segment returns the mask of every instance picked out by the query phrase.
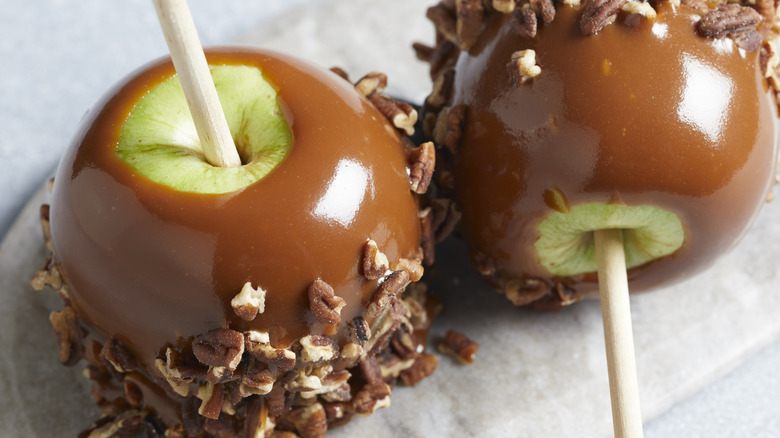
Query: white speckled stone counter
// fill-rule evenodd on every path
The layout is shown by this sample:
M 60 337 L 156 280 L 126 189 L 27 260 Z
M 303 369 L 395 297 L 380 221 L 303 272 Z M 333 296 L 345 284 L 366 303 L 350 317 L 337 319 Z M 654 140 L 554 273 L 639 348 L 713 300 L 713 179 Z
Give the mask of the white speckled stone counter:
M 48 437 L 73 436 L 97 415 L 79 370 L 60 367 L 56 358 L 55 341 L 47 320 L 49 311 L 61 306 L 52 292 L 36 293 L 27 289 L 27 280 L 45 257 L 37 222 L 37 201 L 18 215 L 50 174 L 84 112 L 111 84 L 138 66 L 166 52 L 151 3 L 145 0 L 107 1 L 32 0 L 25 2 L 6 2 L 0 16 L 0 178 L 0 235 L 6 236 L 0 251 L 0 349 L 0 436 Z M 435 288 L 446 308 L 431 334 L 439 337 L 450 327 L 466 333 L 483 345 L 473 366 L 461 366 L 442 356 L 438 372 L 415 388 L 401 388 L 394 393 L 391 407 L 332 432 L 334 437 L 598 437 L 611 435 L 606 364 L 598 303 L 583 303 L 556 314 L 539 314 L 512 308 L 469 271 L 458 242 L 445 245 L 446 257 L 435 278 Z M 706 274 L 681 285 L 632 298 L 639 379 L 647 437 L 780 437 L 780 294 L 780 220 L 780 204 L 776 202 L 764 210 L 757 225 L 737 249 Z M 366 0 L 226 1 L 189 0 L 203 41 L 208 45 L 238 41 L 295 53 L 327 66 L 340 65 L 357 77 L 370 70 L 386 71 L 390 77 L 389 93 L 420 102 L 429 86 L 425 66 L 416 62 L 409 46 L 413 40 L 430 41 L 433 33 L 423 14 L 429 2 L 417 0 L 379 2 Z

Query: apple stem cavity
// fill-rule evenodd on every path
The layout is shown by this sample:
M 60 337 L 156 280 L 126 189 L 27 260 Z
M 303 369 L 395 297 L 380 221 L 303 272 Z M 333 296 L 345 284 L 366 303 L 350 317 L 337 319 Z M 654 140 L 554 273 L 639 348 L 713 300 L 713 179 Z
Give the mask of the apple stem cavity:
M 166 40 L 175 69 L 180 81 L 206 159 L 211 165 L 221 167 L 237 167 L 243 165 L 229 129 L 190 11 L 186 0 L 153 0 L 160 24 Z
M 642 418 L 640 408 L 632 327 L 623 234 L 622 229 L 603 229 L 594 231 L 595 248 L 598 268 L 598 276 L 607 358 L 614 431 L 615 438 L 643 438 Z

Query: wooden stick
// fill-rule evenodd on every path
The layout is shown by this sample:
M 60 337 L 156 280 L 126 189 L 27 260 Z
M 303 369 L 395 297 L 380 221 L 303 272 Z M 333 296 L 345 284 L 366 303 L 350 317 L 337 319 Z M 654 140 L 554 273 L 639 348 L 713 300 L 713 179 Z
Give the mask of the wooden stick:
M 640 409 L 635 357 L 629 298 L 629 293 L 622 232 L 619 228 L 594 231 L 603 323 L 604 327 L 612 409 L 614 433 L 616 438 L 643 438 L 642 420 Z
M 242 164 L 228 127 L 192 17 L 186 0 L 153 0 L 160 24 L 164 34 L 176 72 L 179 77 L 201 144 L 206 160 L 214 166 L 227 167 L 236 167 Z

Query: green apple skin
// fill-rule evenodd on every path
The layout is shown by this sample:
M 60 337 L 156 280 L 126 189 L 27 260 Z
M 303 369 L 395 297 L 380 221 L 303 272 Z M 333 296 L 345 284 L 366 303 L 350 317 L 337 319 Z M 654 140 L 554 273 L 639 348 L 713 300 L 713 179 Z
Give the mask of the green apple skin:
M 201 159 L 181 102 L 173 104 L 155 87 L 172 85 L 173 67 L 168 59 L 155 62 L 132 74 L 104 97 L 85 117 L 56 174 L 51 203 L 51 235 L 54 259 L 68 286 L 69 301 L 95 339 L 115 337 L 125 343 L 148 375 L 154 375 L 154 360 L 169 347 L 218 327 L 269 332 L 273 345 L 286 346 L 305 335 L 329 333 L 310 314 L 307 287 L 319 278 L 331 285 L 337 295 L 346 301 L 336 333 L 343 333 L 346 323 L 363 312 L 378 283 L 361 275 L 359 260 L 367 239 L 373 239 L 393 264 L 401 258 L 415 259 L 421 241 L 417 196 L 410 192 L 407 157 L 401 137 L 383 115 L 346 80 L 321 67 L 271 51 L 226 48 L 206 51 L 220 91 L 233 89 L 237 95 L 223 101 L 234 137 L 248 162 L 270 159 L 260 178 L 236 177 L 232 169 L 208 168 Z M 247 282 L 266 291 L 265 312 L 248 322 L 235 315 L 229 303 Z M 146 158 L 136 144 L 157 149 L 171 145 L 158 173 L 171 173 L 170 183 L 154 181 L 137 162 Z M 249 110 L 254 95 L 266 96 L 275 93 L 264 105 L 262 120 L 255 120 Z M 175 114 L 158 114 L 138 103 L 145 99 L 157 100 L 166 109 L 177 106 Z M 231 185 L 225 193 L 199 193 L 189 188 L 226 189 L 212 180 L 226 175 Z M 253 91 L 238 91 L 231 75 L 250 75 Z M 222 174 L 197 181 L 204 173 Z M 161 127 L 168 119 L 172 130 Z
M 630 288 L 632 293 L 667 284 L 704 270 L 737 243 L 763 205 L 775 173 L 777 109 L 762 74 L 758 53 L 741 51 L 730 38 L 715 40 L 697 36 L 691 25 L 700 15 L 685 6 L 675 9 L 662 2 L 655 20 L 617 21 L 588 38 L 579 31 L 580 6 L 559 7 L 554 21 L 540 26 L 537 38 L 525 39 L 510 30 L 510 16 L 492 12 L 486 19 L 485 29 L 470 51 L 461 51 L 455 65 L 453 93 L 445 108 L 465 106 L 465 119 L 459 151 L 454 157 L 455 198 L 462 212 L 462 231 L 482 272 L 499 288 L 530 278 L 569 286 L 580 297 L 596 296 L 598 288 L 591 229 L 618 228 L 626 230 Z M 506 65 L 516 50 L 534 49 L 541 74 L 521 85 L 512 77 Z
M 229 128 L 243 165 L 232 168 L 213 167 L 206 160 L 177 75 L 172 77 L 153 88 L 138 101 L 123 125 L 117 149 L 117 156 L 151 180 L 180 191 L 200 193 L 226 193 L 244 188 L 266 176 L 285 157 L 291 146 L 291 132 L 277 100 L 277 92 L 263 77 L 262 72 L 256 67 L 232 65 L 211 66 L 211 74 Z

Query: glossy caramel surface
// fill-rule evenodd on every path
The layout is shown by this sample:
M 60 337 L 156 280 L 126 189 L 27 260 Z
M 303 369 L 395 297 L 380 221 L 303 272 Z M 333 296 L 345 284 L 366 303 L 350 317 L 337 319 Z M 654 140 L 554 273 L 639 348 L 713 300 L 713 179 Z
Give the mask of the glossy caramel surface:
M 668 2 L 660 2 L 655 21 L 624 13 L 594 36 L 584 37 L 579 29 L 580 8 L 560 5 L 553 23 L 541 24 L 536 38 L 528 41 L 510 31 L 506 15 L 492 14 L 477 45 L 458 59 L 453 103 L 467 105 L 466 126 L 456 168 L 458 196 L 463 212 L 463 229 L 474 250 L 485 253 L 497 262 L 500 274 L 506 278 L 551 277 L 537 262 L 533 244 L 538 237 L 537 224 L 556 207 L 550 204 L 550 192 L 559 191 L 570 206 L 593 201 L 657 206 L 679 214 L 686 230 L 685 245 L 673 255 L 629 271 L 632 290 L 645 289 L 703 269 L 732 246 L 746 230 L 765 198 L 775 170 L 775 108 L 759 69 L 758 52 L 741 52 L 731 39 L 706 39 L 695 34 L 694 24 L 700 15 L 683 5 L 676 12 Z M 515 50 L 534 49 L 542 74 L 521 86 L 510 77 L 506 66 Z M 595 289 L 595 276 L 589 274 L 564 280 L 584 292 Z
M 78 313 L 105 337 L 115 337 L 127 345 L 147 368 L 166 347 L 218 327 L 269 330 L 273 345 L 283 346 L 308 333 L 329 334 L 335 329 L 316 323 L 309 310 L 307 287 L 320 277 L 349 303 L 342 311 L 342 325 L 361 312 L 377 285 L 359 274 L 359 261 L 365 241 L 371 237 L 392 262 L 402 257 L 411 258 L 419 246 L 420 234 L 416 200 L 409 188 L 406 157 L 400 138 L 383 116 L 344 79 L 313 65 L 273 52 L 227 49 L 207 52 L 210 64 L 242 64 L 258 66 L 276 89 L 293 133 L 293 146 L 288 156 L 266 178 L 242 190 L 224 195 L 184 194 L 145 179 L 114 155 L 122 122 L 141 95 L 174 72 L 169 62 L 159 62 L 135 74 L 95 106 L 62 161 L 55 180 L 51 214 L 54 255 L 69 285 L 71 298 Z M 249 323 L 236 317 L 229 304 L 246 281 L 267 290 L 265 312 Z

